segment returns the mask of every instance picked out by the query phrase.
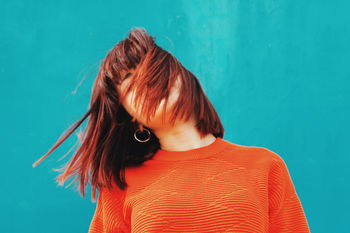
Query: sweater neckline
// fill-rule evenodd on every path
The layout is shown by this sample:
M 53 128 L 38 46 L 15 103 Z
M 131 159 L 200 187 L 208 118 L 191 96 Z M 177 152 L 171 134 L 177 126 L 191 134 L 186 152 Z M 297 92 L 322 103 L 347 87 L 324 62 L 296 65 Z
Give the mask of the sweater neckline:
M 160 149 L 156 152 L 152 159 L 153 160 L 172 161 L 187 160 L 205 158 L 216 154 L 221 152 L 227 145 L 227 143 L 222 138 L 218 137 L 217 137 L 215 141 L 208 145 L 201 147 L 188 150 L 184 151 L 172 151 Z

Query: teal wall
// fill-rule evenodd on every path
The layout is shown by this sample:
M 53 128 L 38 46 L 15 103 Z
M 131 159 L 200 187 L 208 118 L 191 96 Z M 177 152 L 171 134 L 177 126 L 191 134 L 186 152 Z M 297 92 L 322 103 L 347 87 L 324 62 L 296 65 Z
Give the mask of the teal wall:
M 2 232 L 54 233 L 59 232 L 87 232 L 96 204 L 90 201 L 91 187 L 85 199 L 71 186 L 65 188 L 57 185 L 54 180 L 58 173 L 52 170 L 64 165 L 72 153 L 63 160 L 58 161 L 78 139 L 75 134 L 39 165 L 33 169 L 32 164 L 47 152 L 63 132 L 87 111 L 92 83 L 97 73 L 93 73 L 77 88 L 81 79 L 97 68 L 97 64 L 114 44 L 124 38 L 131 27 L 142 26 L 155 36 L 158 44 L 171 52 L 190 70 L 199 78 L 205 91 L 220 115 L 225 128 L 225 139 L 239 144 L 265 147 L 279 154 L 286 162 L 312 231 L 317 233 L 344 232 L 348 229 L 350 188 L 348 167 L 350 160 L 348 149 L 350 124 L 350 71 L 349 66 L 350 32 L 349 1 L 311 0 L 279 1 L 275 0 L 167 1 L 40 1 L 9 0 L 2 2 L 0 10 L 0 40 L 1 110 L 2 182 L 0 196 L 0 219 Z

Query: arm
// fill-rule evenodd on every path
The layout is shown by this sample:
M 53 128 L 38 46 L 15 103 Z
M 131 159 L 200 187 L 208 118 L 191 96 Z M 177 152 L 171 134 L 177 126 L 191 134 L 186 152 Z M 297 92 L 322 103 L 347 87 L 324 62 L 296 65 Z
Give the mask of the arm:
M 96 233 L 127 232 L 128 228 L 124 222 L 123 213 L 123 206 L 124 194 L 120 189 L 115 189 L 111 193 L 106 187 L 102 187 L 99 191 L 96 208 L 95 212 L 90 224 L 88 233 Z
M 103 227 L 103 217 L 102 204 L 102 200 L 101 191 L 100 189 L 98 196 L 95 212 L 91 222 L 90 225 L 88 233 L 93 233 L 104 232 Z
M 297 194 L 288 169 L 284 161 L 280 156 L 273 152 L 273 160 L 270 168 L 269 175 L 269 183 L 268 187 L 269 195 L 269 233 L 286 233 L 290 232 L 296 233 L 310 233 L 309 227 L 301 203 Z

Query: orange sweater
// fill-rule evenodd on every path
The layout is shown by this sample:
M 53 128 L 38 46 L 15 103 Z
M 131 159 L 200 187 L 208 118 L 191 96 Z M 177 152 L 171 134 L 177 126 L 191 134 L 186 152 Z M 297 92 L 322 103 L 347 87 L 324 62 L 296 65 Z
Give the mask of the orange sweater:
M 89 233 L 116 232 L 240 232 L 270 232 L 292 233 L 310 232 L 307 220 L 284 160 L 277 154 L 263 147 L 246 146 L 235 144 L 218 137 L 212 144 L 202 147 L 186 151 L 172 151 L 158 150 L 152 160 L 148 160 L 140 167 L 126 168 L 125 176 L 129 186 L 125 191 L 120 191 L 114 182 L 114 188 L 111 192 L 106 188 L 100 188 L 95 212 L 89 227 Z

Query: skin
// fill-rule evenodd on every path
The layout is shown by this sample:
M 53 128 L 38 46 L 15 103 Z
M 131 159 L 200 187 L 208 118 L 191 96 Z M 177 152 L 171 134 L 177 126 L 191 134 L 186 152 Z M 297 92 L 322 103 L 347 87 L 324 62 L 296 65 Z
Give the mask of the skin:
M 161 117 L 164 101 L 162 101 L 155 114 L 146 125 L 146 120 L 133 105 L 133 92 L 128 93 L 122 104 L 126 110 L 140 125 L 141 131 L 143 125 L 151 129 L 156 136 L 158 137 L 162 150 L 171 151 L 185 151 L 206 146 L 214 142 L 216 138 L 213 134 L 207 134 L 204 138 L 200 138 L 200 135 L 195 126 L 196 123 L 194 117 L 191 117 L 189 121 L 177 120 L 173 126 L 170 125 L 169 120 L 170 115 L 169 110 L 176 101 L 179 95 L 179 82 L 171 89 L 169 99 L 166 111 L 166 119 L 164 125 L 161 120 Z M 127 83 L 132 79 L 133 70 L 129 70 L 130 75 L 128 75 L 117 87 L 118 94 L 122 93 Z M 123 74 L 123 78 L 127 73 Z

